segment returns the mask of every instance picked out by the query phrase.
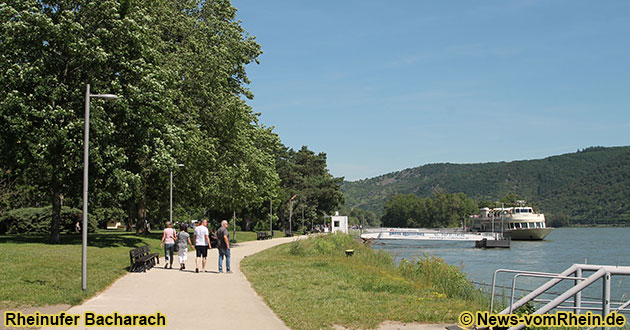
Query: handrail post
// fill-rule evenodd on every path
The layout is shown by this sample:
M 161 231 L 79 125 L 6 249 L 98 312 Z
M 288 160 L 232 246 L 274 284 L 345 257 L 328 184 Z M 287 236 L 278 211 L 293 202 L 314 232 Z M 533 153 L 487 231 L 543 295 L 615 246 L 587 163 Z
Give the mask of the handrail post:
M 576 307 L 575 311 L 576 315 L 581 313 L 581 302 L 582 294 L 581 290 L 575 294 L 574 299 L 574 307 Z M 582 276 L 582 270 L 583 269 L 579 268 L 575 271 L 575 277 L 577 278 L 581 278 Z M 580 279 L 576 279 L 574 282 L 574 286 L 577 286 L 581 281 Z
M 513 278 L 511 292 L 510 303 L 508 315 L 513 313 L 513 309 L 514 299 L 515 293 L 516 281 L 520 274 L 515 274 Z
M 610 302 L 611 288 L 610 284 L 611 274 L 610 272 L 606 272 L 605 276 L 603 276 L 603 282 L 602 303 L 602 317 L 605 318 L 610 312 Z
M 501 270 L 499 269 L 498 269 L 494 271 L 492 284 L 491 297 L 490 308 L 489 312 L 491 313 L 494 313 L 493 308 L 495 292 L 496 280 L 497 273 Z

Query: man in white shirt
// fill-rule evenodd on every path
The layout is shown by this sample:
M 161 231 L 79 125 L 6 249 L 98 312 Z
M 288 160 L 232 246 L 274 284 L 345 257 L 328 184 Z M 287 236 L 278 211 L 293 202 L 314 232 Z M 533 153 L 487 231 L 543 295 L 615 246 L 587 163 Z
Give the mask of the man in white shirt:
M 209 232 L 207 226 L 208 220 L 203 218 L 201 225 L 197 226 L 194 231 L 193 235 L 193 239 L 195 243 L 196 257 L 196 273 L 200 272 L 199 271 L 199 262 L 202 261 L 202 272 L 205 272 L 206 263 L 207 259 L 207 252 L 210 247 Z

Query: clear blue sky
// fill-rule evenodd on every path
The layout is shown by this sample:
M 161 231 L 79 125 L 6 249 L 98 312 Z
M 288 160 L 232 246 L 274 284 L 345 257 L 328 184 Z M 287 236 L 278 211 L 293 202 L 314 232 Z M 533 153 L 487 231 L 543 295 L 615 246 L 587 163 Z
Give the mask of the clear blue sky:
M 244 27 L 263 47 L 260 63 L 247 66 L 255 99 L 249 102 L 266 126 L 273 126 L 286 146 L 297 148 L 305 145 L 317 152 L 327 152 L 330 173 L 353 181 L 402 169 L 437 162 L 468 163 L 541 158 L 595 145 L 611 146 L 630 145 L 630 1 L 400 1 L 319 1 L 233 0 Z

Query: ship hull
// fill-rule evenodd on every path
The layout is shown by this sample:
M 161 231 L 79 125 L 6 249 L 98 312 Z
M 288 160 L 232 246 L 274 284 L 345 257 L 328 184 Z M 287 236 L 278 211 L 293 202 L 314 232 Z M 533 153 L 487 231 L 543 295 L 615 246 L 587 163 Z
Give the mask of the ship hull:
M 524 228 L 522 229 L 518 229 L 505 231 L 504 234 L 505 237 L 509 237 L 513 240 L 543 240 L 554 228 Z

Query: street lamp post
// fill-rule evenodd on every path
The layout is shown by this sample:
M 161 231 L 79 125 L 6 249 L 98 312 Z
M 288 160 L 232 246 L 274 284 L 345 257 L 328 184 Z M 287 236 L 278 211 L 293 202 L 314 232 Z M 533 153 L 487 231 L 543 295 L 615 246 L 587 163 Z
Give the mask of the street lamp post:
M 290 199 L 289 219 L 289 233 L 292 237 L 292 223 L 293 205 L 294 200 L 297 196 L 298 195 L 293 195 Z
M 274 198 L 270 198 L 270 234 L 273 239 L 273 217 L 272 200 Z
M 89 129 L 90 107 L 90 98 L 99 98 L 107 100 L 115 100 L 119 98 L 115 95 L 111 94 L 90 94 L 90 86 L 88 83 L 86 87 L 85 102 L 84 135 L 84 156 L 83 191 L 83 203 L 82 226 L 82 290 L 87 291 L 87 238 L 88 216 L 88 170 L 89 148 Z
M 171 168 L 170 173 L 170 200 L 169 198 L 170 212 L 169 220 L 173 225 L 173 204 L 172 200 L 173 196 L 173 171 Z M 182 167 L 185 165 L 183 164 L 177 164 L 178 167 Z

